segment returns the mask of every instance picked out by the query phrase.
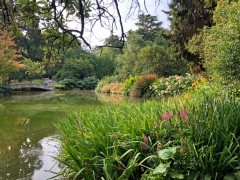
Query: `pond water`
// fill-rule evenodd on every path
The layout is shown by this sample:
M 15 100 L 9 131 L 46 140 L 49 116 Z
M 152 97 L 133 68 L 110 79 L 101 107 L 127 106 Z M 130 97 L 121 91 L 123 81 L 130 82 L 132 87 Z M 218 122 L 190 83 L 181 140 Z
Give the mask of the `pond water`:
M 45 180 L 56 175 L 60 170 L 56 161 L 51 157 L 57 155 L 60 145 L 56 138 L 56 131 L 55 124 L 60 121 L 63 120 L 66 115 L 75 112 L 79 112 L 84 109 L 90 108 L 94 108 L 97 106 L 101 106 L 110 101 L 113 102 L 118 102 L 123 100 L 123 97 L 117 97 L 109 98 L 109 96 L 102 97 L 97 95 L 93 92 L 86 91 L 70 92 L 56 92 L 52 91 L 50 92 L 25 92 L 18 93 L 9 98 L 0 99 L 0 180 L 26 180 L 30 179 L 35 180 Z

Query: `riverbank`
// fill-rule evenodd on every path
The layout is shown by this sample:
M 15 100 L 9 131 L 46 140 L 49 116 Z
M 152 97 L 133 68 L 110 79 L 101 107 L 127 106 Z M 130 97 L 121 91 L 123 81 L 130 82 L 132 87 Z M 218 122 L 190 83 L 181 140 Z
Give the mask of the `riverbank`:
M 59 132 L 62 148 L 59 160 L 66 167 L 62 170 L 61 174 L 67 178 L 74 179 L 82 178 L 93 179 L 169 179 L 200 179 L 205 178 L 222 179 L 230 177 L 233 179 L 239 178 L 240 148 L 240 136 L 239 132 L 240 126 L 240 103 L 239 99 L 231 95 L 217 92 L 208 88 L 204 87 L 204 91 L 197 91 L 193 92 L 187 96 L 176 96 L 171 98 L 154 101 L 147 101 L 143 103 L 136 103 L 108 106 L 68 116 L 59 126 Z

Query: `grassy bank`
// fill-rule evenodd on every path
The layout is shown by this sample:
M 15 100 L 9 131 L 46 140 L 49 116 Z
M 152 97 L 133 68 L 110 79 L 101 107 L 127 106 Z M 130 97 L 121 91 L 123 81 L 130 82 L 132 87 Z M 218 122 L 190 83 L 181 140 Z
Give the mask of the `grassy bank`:
M 240 178 L 240 159 L 239 155 L 240 151 L 240 103 L 237 99 L 227 95 L 221 96 L 213 96 L 201 95 L 201 96 L 189 98 L 183 97 L 169 99 L 158 102 L 154 101 L 142 103 L 137 103 L 117 105 L 113 105 L 69 116 L 66 121 L 59 124 L 59 133 L 62 144 L 61 155 L 58 159 L 65 165 L 61 174 L 70 179 L 153 179 L 199 179 L 210 178 L 222 179 L 225 177 L 231 177 L 234 179 Z

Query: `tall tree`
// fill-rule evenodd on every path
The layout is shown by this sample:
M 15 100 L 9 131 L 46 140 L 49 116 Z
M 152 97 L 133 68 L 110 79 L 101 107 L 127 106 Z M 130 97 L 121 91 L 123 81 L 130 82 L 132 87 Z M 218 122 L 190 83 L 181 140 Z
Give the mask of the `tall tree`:
M 13 40 L 8 34 L 6 31 L 0 29 L 0 83 L 4 83 L 4 82 L 8 81 L 9 75 L 22 67 L 22 64 L 18 60 L 21 56 L 17 51 Z
M 175 46 L 176 50 L 176 56 L 178 60 L 181 60 L 186 59 L 191 62 L 198 63 L 199 63 L 200 60 L 198 55 L 195 55 L 191 53 L 187 50 L 185 46 L 187 43 L 195 33 L 198 33 L 198 29 L 202 29 L 205 26 L 212 26 L 213 24 L 212 15 L 213 17 L 213 11 L 216 5 L 215 1 L 207 2 L 204 0 L 172 0 L 169 6 L 169 12 L 166 12 L 169 14 L 169 18 L 171 22 L 171 26 L 172 40 Z
M 161 29 L 162 22 L 159 22 L 157 18 L 157 16 L 151 16 L 150 14 L 144 15 L 146 14 L 140 14 L 138 17 L 138 22 L 134 24 L 139 28 L 135 31 L 143 37 L 143 39 L 150 41 L 154 41 L 158 33 L 162 28 Z

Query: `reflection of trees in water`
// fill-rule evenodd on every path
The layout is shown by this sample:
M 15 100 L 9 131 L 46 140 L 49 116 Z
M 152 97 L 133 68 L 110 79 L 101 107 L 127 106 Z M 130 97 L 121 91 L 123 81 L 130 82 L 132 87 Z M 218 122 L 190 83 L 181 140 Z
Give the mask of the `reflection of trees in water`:
M 0 163 L 0 177 L 4 180 L 10 179 L 29 178 L 34 174 L 33 173 L 36 169 L 40 169 L 42 167 L 42 163 L 39 158 L 42 152 L 41 149 L 41 145 L 39 145 L 36 141 L 32 140 L 29 138 L 24 138 L 24 135 L 19 135 L 21 136 L 16 137 L 18 136 L 12 137 L 16 140 L 14 142 L 13 139 L 8 143 L 4 143 L 5 145 L 7 144 L 9 145 L 4 147 L 0 147 L 2 153 L 0 155 L 1 162 Z M 25 131 L 21 131 L 22 134 Z
M 43 163 L 41 159 L 39 158 L 42 154 L 42 145 L 38 142 L 44 137 L 43 134 L 46 135 L 53 131 L 53 127 L 49 126 L 46 127 L 46 122 L 42 120 L 36 121 L 36 119 L 31 120 L 31 119 L 25 116 L 21 115 L 20 117 L 18 113 L 12 113 L 5 111 L 6 112 L 1 112 L 0 119 L 1 124 L 0 129 L 0 180 L 5 180 L 9 179 L 12 180 L 19 179 L 23 178 L 24 180 L 31 179 L 31 178 L 35 171 L 41 169 Z M 42 127 L 45 126 L 45 129 Z

